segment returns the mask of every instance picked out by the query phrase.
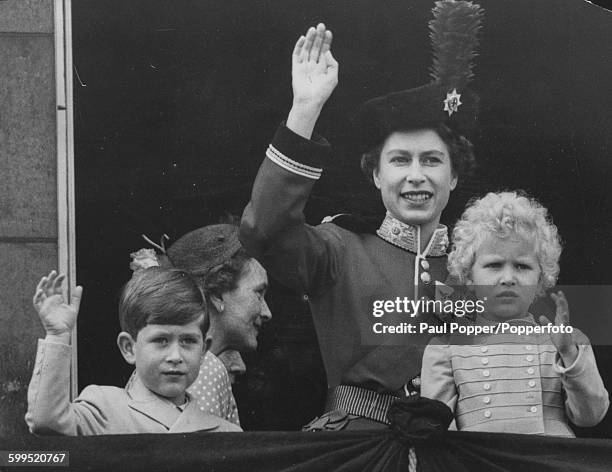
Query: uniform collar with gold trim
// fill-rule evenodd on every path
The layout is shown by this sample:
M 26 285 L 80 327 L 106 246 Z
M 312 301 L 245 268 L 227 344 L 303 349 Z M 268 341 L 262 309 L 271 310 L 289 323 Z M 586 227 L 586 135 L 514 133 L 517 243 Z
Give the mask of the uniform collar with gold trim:
M 433 234 L 425 250 L 420 253 L 419 246 L 420 227 L 406 224 L 400 221 L 387 212 L 386 216 L 376 234 L 386 241 L 405 250 L 426 256 L 432 256 L 434 257 L 446 255 L 446 250 L 449 243 L 447 231 L 447 227 L 440 224 Z

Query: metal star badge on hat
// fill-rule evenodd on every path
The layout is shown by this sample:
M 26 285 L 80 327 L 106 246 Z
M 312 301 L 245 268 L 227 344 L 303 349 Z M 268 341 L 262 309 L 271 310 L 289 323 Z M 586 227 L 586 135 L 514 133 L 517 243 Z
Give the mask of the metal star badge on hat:
M 468 138 L 474 133 L 477 120 L 479 100 L 476 93 L 468 88 L 468 84 L 474 76 L 473 70 L 479 41 L 478 34 L 481 28 L 484 12 L 479 4 L 463 0 L 436 0 L 433 10 L 433 18 L 429 23 L 429 28 L 433 57 L 430 73 L 431 81 L 418 87 L 397 91 L 371 99 L 361 105 L 353 121 L 355 130 L 354 134 L 359 150 L 354 154 L 360 156 L 382 144 L 391 133 L 410 129 L 431 128 L 441 124 L 446 124 L 454 131 Z M 460 105 L 462 113 L 456 113 Z
M 454 112 L 458 112 L 458 107 L 463 103 L 460 100 L 461 94 L 457 93 L 456 87 L 451 92 L 447 93 L 446 99 L 444 101 L 444 109 L 450 117 Z

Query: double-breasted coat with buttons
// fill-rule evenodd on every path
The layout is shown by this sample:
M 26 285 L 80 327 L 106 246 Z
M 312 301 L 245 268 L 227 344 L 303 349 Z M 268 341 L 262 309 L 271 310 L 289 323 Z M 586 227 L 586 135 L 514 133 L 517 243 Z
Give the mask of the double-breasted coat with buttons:
M 446 403 L 454 412 L 458 430 L 552 435 L 574 437 L 568 421 L 578 426 L 594 426 L 605 416 L 609 405 L 608 394 L 598 371 L 592 349 L 583 333 L 576 332 L 579 350 L 578 357 L 571 366 L 564 366 L 548 334 L 544 333 L 527 335 L 499 334 L 472 336 L 449 336 L 434 338 L 424 351 L 422 375 L 422 395 Z M 509 321 L 510 324 L 537 325 L 530 314 L 527 319 Z M 477 317 L 476 323 L 485 324 L 481 317 Z

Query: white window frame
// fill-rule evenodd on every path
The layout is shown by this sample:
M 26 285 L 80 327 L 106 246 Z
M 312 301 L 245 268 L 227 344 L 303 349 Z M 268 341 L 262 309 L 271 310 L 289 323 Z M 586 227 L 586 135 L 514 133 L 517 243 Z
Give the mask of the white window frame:
M 68 297 L 70 297 L 76 285 L 75 217 L 74 176 L 74 145 L 72 75 L 72 33 L 71 0 L 54 0 L 55 63 L 56 88 L 57 158 L 57 176 L 58 270 L 66 275 L 66 280 L 68 288 Z M 70 392 L 73 399 L 78 395 L 77 355 L 77 333 L 76 326 L 72 333 L 71 340 L 72 351 Z

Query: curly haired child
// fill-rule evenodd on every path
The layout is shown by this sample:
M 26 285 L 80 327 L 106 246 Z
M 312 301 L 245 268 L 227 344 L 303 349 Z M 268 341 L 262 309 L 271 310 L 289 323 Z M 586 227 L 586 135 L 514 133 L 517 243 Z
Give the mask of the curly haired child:
M 473 336 L 452 335 L 433 339 L 424 352 L 422 374 L 422 395 L 446 403 L 454 413 L 458 430 L 537 434 L 574 437 L 569 422 L 579 426 L 594 426 L 604 417 L 609 406 L 609 398 L 597 368 L 592 349 L 586 336 L 577 330 L 537 329 L 530 335 L 496 334 Z M 449 272 L 469 287 L 484 304 L 484 311 L 476 316 L 475 324 L 494 326 L 499 324 L 540 326 L 529 310 L 534 300 L 555 285 L 559 271 L 559 258 L 562 251 L 557 229 L 550 219 L 547 210 L 536 201 L 515 192 L 490 193 L 468 206 L 453 231 L 453 249 L 449 256 Z M 563 292 L 550 294 L 556 305 L 555 326 L 569 326 L 569 307 Z M 544 317 L 539 318 L 542 328 L 554 326 Z

